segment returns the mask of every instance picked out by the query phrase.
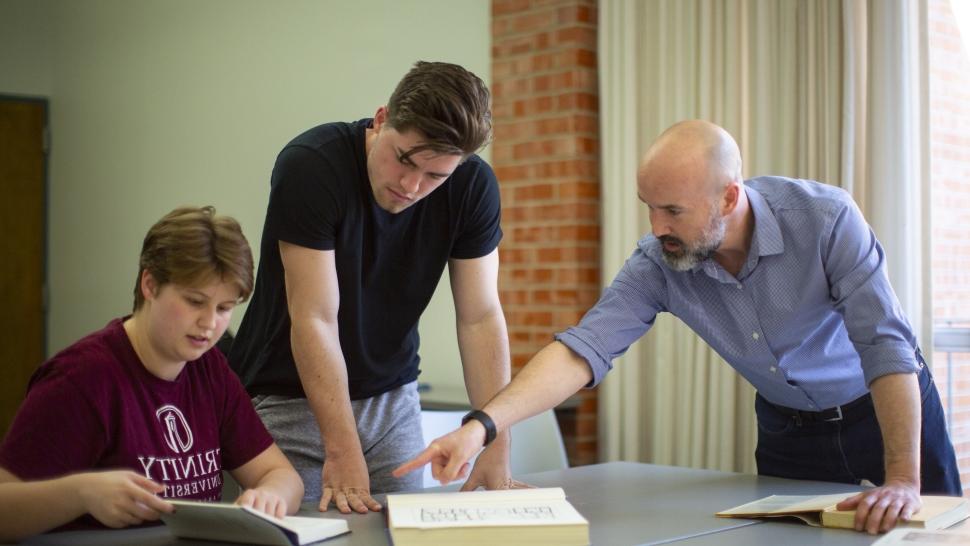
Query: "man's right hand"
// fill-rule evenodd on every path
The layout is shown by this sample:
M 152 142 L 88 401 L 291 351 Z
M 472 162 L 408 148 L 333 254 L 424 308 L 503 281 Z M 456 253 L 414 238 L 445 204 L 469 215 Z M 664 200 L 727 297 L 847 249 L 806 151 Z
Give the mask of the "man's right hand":
M 485 437 L 485 429 L 478 421 L 472 420 L 456 430 L 432 441 L 426 449 L 414 458 L 393 470 L 392 475 L 398 477 L 419 469 L 426 465 L 431 464 L 433 478 L 437 479 L 442 485 L 467 477 L 470 468 L 468 461 L 476 454 L 482 450 Z
M 327 455 L 322 470 L 322 477 L 323 491 L 319 506 L 320 512 L 328 510 L 331 500 L 341 513 L 348 514 L 352 511 L 363 513 L 370 511 L 380 511 L 383 506 L 370 496 L 369 481 L 369 476 L 363 454 L 358 452 L 353 455 L 343 457 Z

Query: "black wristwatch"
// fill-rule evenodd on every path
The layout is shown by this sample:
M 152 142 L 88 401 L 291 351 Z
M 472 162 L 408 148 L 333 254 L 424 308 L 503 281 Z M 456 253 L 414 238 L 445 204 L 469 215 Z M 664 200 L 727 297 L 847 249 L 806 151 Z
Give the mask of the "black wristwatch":
M 461 422 L 463 426 L 470 420 L 475 420 L 481 423 L 485 429 L 485 438 L 483 446 L 488 446 L 496 438 L 497 430 L 494 422 L 489 415 L 480 410 L 472 410 L 462 418 Z

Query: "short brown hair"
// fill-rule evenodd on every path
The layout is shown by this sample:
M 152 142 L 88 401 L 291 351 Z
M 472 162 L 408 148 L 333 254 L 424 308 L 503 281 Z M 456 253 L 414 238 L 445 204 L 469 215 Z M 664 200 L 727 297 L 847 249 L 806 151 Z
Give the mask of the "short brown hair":
M 474 74 L 456 64 L 418 61 L 399 83 L 388 101 L 387 110 L 387 124 L 399 132 L 415 130 L 425 136 L 425 143 L 410 150 L 406 155 L 428 150 L 445 154 L 460 155 L 464 158 L 474 153 L 487 144 L 491 137 L 491 114 L 489 106 L 490 94 L 483 81 Z
M 214 277 L 236 285 L 240 293 L 240 302 L 247 300 L 253 289 L 253 260 L 250 247 L 237 221 L 229 216 L 217 215 L 214 206 L 199 207 L 183 206 L 171 211 L 150 228 L 144 239 L 134 291 L 134 311 L 138 311 L 144 303 L 144 296 L 141 290 L 141 279 L 143 272 L 147 270 L 160 286 L 170 283 L 186 286 L 196 286 Z

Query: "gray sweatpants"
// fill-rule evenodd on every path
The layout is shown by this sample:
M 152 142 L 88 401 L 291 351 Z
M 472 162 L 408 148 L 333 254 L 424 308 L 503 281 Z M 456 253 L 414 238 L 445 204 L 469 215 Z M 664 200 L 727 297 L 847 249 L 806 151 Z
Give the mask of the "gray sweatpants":
M 421 422 L 420 402 L 416 381 L 372 398 L 350 401 L 370 477 L 370 493 L 381 493 L 422 489 L 422 473 L 415 471 L 401 478 L 394 478 L 390 472 L 402 463 L 412 458 L 424 449 Z M 318 501 L 322 494 L 322 480 L 321 471 L 325 454 L 317 423 L 306 399 L 271 395 L 259 395 L 253 398 L 254 407 L 275 441 L 299 473 L 305 485 L 305 501 Z

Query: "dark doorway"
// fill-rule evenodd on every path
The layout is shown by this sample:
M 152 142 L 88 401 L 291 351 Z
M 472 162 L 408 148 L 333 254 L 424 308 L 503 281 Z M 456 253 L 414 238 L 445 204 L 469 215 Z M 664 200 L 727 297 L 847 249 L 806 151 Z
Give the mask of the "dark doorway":
M 49 138 L 46 100 L 0 95 L 0 301 L 3 311 L 0 315 L 0 436 L 5 435 L 14 416 L 23 399 L 27 383 L 32 373 L 44 359 L 46 336 L 46 161 Z

